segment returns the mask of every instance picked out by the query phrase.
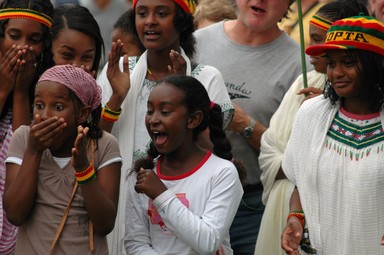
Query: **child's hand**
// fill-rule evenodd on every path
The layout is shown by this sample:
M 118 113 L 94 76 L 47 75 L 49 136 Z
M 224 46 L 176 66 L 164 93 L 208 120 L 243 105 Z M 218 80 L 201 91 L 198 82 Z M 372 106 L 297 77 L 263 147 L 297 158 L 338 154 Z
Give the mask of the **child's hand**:
M 21 47 L 14 45 L 8 49 L 3 56 L 0 52 L 0 76 L 2 81 L 0 89 L 7 92 L 7 94 L 11 92 L 12 91 L 14 87 L 15 81 L 20 65 L 21 61 L 22 51 Z
M 117 42 L 113 42 L 112 45 L 111 51 L 109 54 L 109 59 L 107 72 L 107 76 L 113 90 L 113 94 L 120 98 L 120 99 L 124 100 L 130 88 L 130 76 L 128 64 L 128 56 L 124 54 L 123 61 L 123 72 L 120 71 L 119 64 L 120 58 L 123 48 L 123 44 L 119 39 Z
M 323 92 L 323 90 L 316 88 L 312 87 L 309 87 L 302 89 L 296 93 L 299 95 L 304 94 L 305 96 L 303 102 L 311 98 L 321 95 Z
M 90 74 L 90 75 L 96 79 L 96 70 L 91 70 L 92 67 L 83 65 L 82 65 L 78 68 L 81 68 L 86 72 Z M 79 67 L 74 63 L 73 66 L 75 67 Z
M 84 128 L 80 125 L 77 129 L 78 132 L 77 137 L 74 144 L 74 148 L 72 148 L 72 154 L 71 163 L 74 168 L 77 172 L 80 172 L 87 168 L 90 164 L 87 158 L 87 140 L 88 142 L 87 135 L 89 129 L 88 127 Z
M 170 73 L 175 74 L 186 74 L 186 62 L 185 60 L 180 53 L 174 50 L 171 50 L 169 55 L 172 62 L 172 66 L 168 65 L 168 69 Z
M 42 152 L 46 149 L 50 147 L 55 139 L 61 134 L 63 130 L 67 125 L 63 118 L 53 117 L 46 120 L 42 121 L 40 115 L 36 114 L 34 123 L 31 125 L 28 146 L 30 149 L 38 152 Z
M 381 241 L 381 245 L 384 245 L 384 236 L 383 234 Z
M 135 185 L 135 189 L 137 193 L 145 193 L 149 198 L 154 199 L 162 193 L 167 190 L 166 186 L 163 183 L 159 178 L 153 171 L 148 169 L 144 170 L 145 169 L 141 168 L 137 176 L 137 180 Z
M 282 249 L 289 255 L 300 255 L 299 249 L 301 240 L 303 235 L 303 230 L 302 226 L 300 222 L 297 218 L 293 217 L 291 217 L 288 221 L 286 226 L 281 237 L 281 241 Z
M 36 74 L 36 68 L 38 64 L 38 60 L 33 48 L 27 45 L 26 45 L 22 47 L 21 48 L 21 53 L 22 53 L 20 65 L 17 75 L 15 86 L 15 90 L 18 91 L 29 93 L 29 86 L 31 85 L 34 78 Z

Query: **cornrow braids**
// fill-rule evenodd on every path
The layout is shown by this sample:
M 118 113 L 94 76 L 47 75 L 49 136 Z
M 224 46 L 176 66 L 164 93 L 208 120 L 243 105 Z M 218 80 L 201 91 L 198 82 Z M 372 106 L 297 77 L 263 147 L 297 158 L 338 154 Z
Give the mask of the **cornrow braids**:
M 329 20 L 333 22 L 342 19 L 347 18 L 352 16 L 356 16 L 362 13 L 365 15 L 369 15 L 367 8 L 362 4 L 356 0 L 340 0 L 338 1 L 334 1 L 326 4 L 319 8 L 317 12 L 317 14 L 328 19 Z

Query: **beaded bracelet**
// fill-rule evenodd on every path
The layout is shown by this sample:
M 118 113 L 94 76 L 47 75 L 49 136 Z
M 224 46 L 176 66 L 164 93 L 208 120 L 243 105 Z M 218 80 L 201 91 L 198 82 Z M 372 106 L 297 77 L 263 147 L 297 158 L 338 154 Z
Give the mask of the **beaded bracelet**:
M 303 228 L 305 227 L 305 216 L 303 211 L 291 211 L 288 216 L 287 218 L 287 222 L 291 217 L 296 217 L 300 222 Z
M 79 185 L 84 185 L 89 183 L 96 179 L 96 174 L 93 166 L 91 165 L 83 171 L 81 172 L 75 172 L 75 176 L 77 181 Z
M 108 103 L 106 103 L 102 111 L 102 113 L 101 117 L 105 120 L 109 122 L 116 122 L 118 120 L 121 113 L 122 112 L 121 109 L 118 111 L 114 111 L 108 107 Z

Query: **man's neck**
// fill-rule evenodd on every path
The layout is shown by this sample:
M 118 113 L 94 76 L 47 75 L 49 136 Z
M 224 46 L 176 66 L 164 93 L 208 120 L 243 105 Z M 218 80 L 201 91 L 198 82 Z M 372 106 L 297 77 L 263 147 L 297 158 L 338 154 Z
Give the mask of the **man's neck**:
M 107 9 L 111 2 L 114 1 L 119 1 L 117 0 L 94 0 L 95 5 L 101 10 L 103 10 Z
M 281 35 L 282 31 L 278 28 L 277 24 L 269 29 L 264 31 L 259 32 L 259 31 L 250 29 L 239 20 L 230 20 L 224 22 L 224 30 L 227 36 L 232 40 L 237 43 L 241 45 L 254 46 L 258 46 L 266 44 L 271 42 L 278 38 Z

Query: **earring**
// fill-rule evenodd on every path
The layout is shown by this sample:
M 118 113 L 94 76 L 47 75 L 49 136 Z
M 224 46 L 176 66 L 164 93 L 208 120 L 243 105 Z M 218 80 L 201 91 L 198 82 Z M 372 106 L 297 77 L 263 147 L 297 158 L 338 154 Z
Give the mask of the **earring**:
M 332 84 L 330 80 L 328 78 L 325 83 L 324 92 L 325 94 L 329 93 L 330 89 L 331 91 L 332 85 Z

